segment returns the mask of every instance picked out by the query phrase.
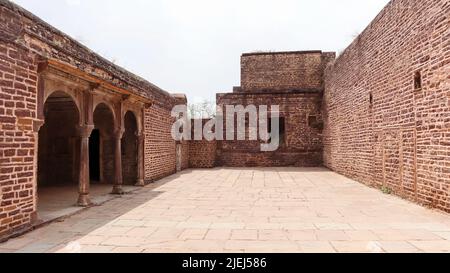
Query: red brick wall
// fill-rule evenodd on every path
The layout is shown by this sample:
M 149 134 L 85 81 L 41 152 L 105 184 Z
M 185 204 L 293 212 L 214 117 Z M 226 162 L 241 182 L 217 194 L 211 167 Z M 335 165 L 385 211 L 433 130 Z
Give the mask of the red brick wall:
M 320 51 L 307 51 L 303 52 L 285 52 L 253 53 L 243 54 L 241 58 L 241 87 L 243 91 L 280 90 L 305 89 L 315 89 L 322 88 L 323 82 L 323 76 L 324 64 L 328 62 L 328 59 L 334 57 L 334 53 L 323 53 Z
M 392 189 L 394 193 L 422 204 L 450 211 L 450 42 L 450 3 L 445 0 L 418 1 L 408 0 L 395 0 L 390 3 L 326 72 L 324 102 L 324 163 L 331 169 L 367 184 L 379 187 L 384 186 Z M 421 72 L 423 85 L 421 89 L 414 89 L 414 76 L 416 72 Z
M 145 110 L 144 117 L 145 151 L 144 149 L 145 177 L 146 182 L 153 181 L 172 174 L 176 172 L 176 144 L 171 135 L 171 130 L 174 120 L 171 116 L 171 108 L 170 110 L 160 105 L 155 104 Z
M 33 120 L 36 116 L 36 94 L 37 80 L 35 60 L 35 56 L 22 49 L 0 41 L 0 198 L 0 238 L 4 237 L 7 233 L 16 231 L 26 226 L 30 222 L 33 215 L 35 204 L 34 194 L 35 150 L 35 137 L 33 131 Z
M 189 141 L 189 168 L 212 168 L 216 166 L 216 155 L 217 141 L 209 141 L 204 140 L 200 141 Z
M 216 158 L 217 142 L 216 140 L 211 141 L 203 140 L 190 140 L 188 149 L 189 155 L 189 168 L 212 168 L 216 166 Z M 195 135 L 195 123 L 194 119 L 191 120 L 192 138 L 194 139 Z M 212 119 L 202 119 L 201 121 L 203 126 Z M 198 123 L 201 119 L 197 119 Z
M 226 105 L 241 105 L 246 106 L 251 104 L 256 106 L 263 105 L 280 105 L 280 117 L 284 117 L 285 121 L 285 134 L 284 143 L 276 152 L 261 152 L 260 147 L 261 141 L 222 141 L 218 143 L 218 164 L 225 166 L 234 166 L 238 167 L 249 166 L 257 166 L 261 167 L 266 166 L 320 166 L 322 162 L 322 140 L 321 129 L 310 125 L 308 121 L 310 116 L 315 116 L 319 124 L 321 120 L 321 94 L 317 92 L 307 92 L 253 93 L 243 92 L 241 93 L 218 94 L 217 99 L 217 104 L 223 107 Z M 226 126 L 224 126 L 224 131 L 226 135 Z

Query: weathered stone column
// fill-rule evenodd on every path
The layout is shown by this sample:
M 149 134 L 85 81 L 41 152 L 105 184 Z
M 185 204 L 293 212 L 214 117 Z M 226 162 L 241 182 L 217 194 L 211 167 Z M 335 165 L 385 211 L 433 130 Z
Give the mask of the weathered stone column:
M 90 200 L 89 193 L 90 184 L 89 163 L 89 138 L 95 126 L 91 125 L 79 126 L 80 147 L 79 166 L 79 196 L 78 200 L 77 205 L 84 207 L 89 206 L 92 204 Z
M 121 141 L 123 134 L 121 130 L 114 132 L 115 152 L 114 162 L 115 170 L 115 177 L 114 184 L 112 192 L 112 194 L 123 194 L 124 192 L 122 187 L 123 183 L 122 167 L 121 146 Z
M 138 143 L 137 147 L 138 151 L 137 156 L 137 174 L 138 174 L 136 186 L 141 186 L 141 187 L 145 186 L 144 175 L 144 143 L 145 137 L 143 133 L 137 133 L 137 137 Z

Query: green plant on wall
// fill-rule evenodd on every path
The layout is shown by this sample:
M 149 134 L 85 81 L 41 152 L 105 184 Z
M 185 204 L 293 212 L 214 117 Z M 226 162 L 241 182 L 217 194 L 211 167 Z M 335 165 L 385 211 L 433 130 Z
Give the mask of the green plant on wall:
M 388 194 L 388 195 L 392 194 L 392 189 L 386 186 L 382 186 L 381 189 L 381 190 L 384 194 Z

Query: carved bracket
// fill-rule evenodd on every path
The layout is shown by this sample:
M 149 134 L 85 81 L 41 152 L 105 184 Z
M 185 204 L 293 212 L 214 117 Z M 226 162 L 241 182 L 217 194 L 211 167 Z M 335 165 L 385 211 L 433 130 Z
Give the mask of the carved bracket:
M 100 88 L 101 84 L 99 83 L 89 83 L 89 87 L 90 87 L 89 91 L 92 92 L 93 92 L 97 89 Z

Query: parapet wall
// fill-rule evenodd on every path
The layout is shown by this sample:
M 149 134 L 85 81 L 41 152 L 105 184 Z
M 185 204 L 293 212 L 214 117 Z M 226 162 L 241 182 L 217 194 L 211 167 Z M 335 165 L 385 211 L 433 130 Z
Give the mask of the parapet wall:
M 393 0 L 387 6 L 365 30 L 326 71 L 323 109 L 324 125 L 324 164 L 333 170 L 369 185 L 388 188 L 396 194 L 419 203 L 450 212 L 450 41 L 450 2 L 443 0 L 420 1 L 416 0 Z
M 267 92 L 307 89 L 321 89 L 323 86 L 323 74 L 326 64 L 335 58 L 335 53 L 323 53 L 320 51 L 298 51 L 296 52 L 278 52 L 256 53 L 247 53 L 242 55 L 241 60 L 241 89 L 245 91 L 269 91 Z

